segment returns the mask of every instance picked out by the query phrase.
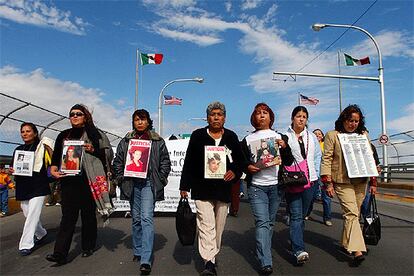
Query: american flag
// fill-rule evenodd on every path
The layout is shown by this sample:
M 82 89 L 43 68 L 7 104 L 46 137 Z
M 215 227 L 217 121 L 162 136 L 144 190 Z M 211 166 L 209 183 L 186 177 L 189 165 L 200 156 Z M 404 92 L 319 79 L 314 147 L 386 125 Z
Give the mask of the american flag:
M 300 94 L 300 103 L 306 105 L 306 104 L 309 105 L 317 105 L 319 102 L 319 100 L 315 98 L 311 97 L 303 96 L 305 95 Z
M 182 103 L 182 99 L 174 97 L 175 96 L 165 95 L 164 96 L 164 105 L 181 105 Z

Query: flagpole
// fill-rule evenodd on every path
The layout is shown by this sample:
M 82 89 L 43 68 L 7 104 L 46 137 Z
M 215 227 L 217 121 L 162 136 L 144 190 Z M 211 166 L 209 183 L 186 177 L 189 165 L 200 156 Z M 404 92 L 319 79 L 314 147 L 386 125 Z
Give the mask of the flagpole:
M 300 92 L 298 92 L 298 107 L 300 104 Z
M 136 72 L 135 89 L 135 94 L 134 107 L 134 111 L 138 109 L 138 69 L 139 55 L 139 51 L 137 48 L 136 53 Z
M 341 78 L 339 78 L 339 113 L 343 112 L 342 111 L 342 93 Z M 340 58 L 340 50 L 338 50 L 338 74 L 341 75 Z

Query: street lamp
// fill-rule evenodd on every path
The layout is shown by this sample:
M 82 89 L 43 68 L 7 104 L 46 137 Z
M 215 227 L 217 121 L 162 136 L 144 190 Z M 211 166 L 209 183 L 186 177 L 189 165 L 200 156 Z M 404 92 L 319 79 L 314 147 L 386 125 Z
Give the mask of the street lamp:
M 162 88 L 159 95 L 158 110 L 158 132 L 161 137 L 162 137 L 162 121 L 163 123 L 162 116 L 162 105 L 163 107 L 162 101 L 164 90 L 170 85 L 177 82 L 196 82 L 201 83 L 205 80 L 204 79 L 199 77 L 194 77 L 196 78 L 180 79 L 176 79 L 169 82 Z
M 382 55 L 378 44 L 374 38 L 369 32 L 362 28 L 352 25 L 328 24 L 314 23 L 311 28 L 315 31 L 319 31 L 324 28 L 329 27 L 346 28 L 350 28 L 358 30 L 366 34 L 373 42 L 377 50 L 379 63 L 378 73 L 379 71 L 378 81 L 380 85 L 380 91 L 381 113 L 381 119 L 382 135 L 386 135 L 386 126 L 385 103 L 384 86 L 383 71 L 384 69 L 382 63 Z M 388 159 L 387 148 L 385 144 L 382 145 L 383 159 L 383 165 L 388 167 Z

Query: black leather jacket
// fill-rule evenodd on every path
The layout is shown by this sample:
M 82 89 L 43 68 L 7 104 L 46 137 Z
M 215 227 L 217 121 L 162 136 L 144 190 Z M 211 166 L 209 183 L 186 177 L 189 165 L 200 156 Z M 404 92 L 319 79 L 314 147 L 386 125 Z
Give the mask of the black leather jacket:
M 151 131 L 149 132 L 150 140 L 152 141 L 149 165 L 147 177 L 151 183 L 155 201 L 159 201 L 164 200 L 164 188 L 168 182 L 167 178 L 171 169 L 171 164 L 168 151 L 164 140 L 155 132 Z M 116 181 L 121 189 L 121 200 L 130 200 L 133 188 L 133 185 L 135 178 L 131 177 L 125 177 L 123 176 L 127 153 L 129 140 L 134 138 L 134 131 L 131 131 L 122 139 L 118 145 L 115 158 L 113 162 L 113 167 Z

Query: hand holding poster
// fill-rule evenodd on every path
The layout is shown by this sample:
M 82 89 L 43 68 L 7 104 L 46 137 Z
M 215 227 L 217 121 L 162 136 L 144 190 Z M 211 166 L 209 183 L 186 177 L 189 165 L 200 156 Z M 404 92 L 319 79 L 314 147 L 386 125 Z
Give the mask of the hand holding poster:
M 80 173 L 81 169 L 82 160 L 83 152 L 84 152 L 83 147 L 84 141 L 76 140 L 65 140 L 62 152 L 61 166 L 60 171 L 64 172 L 65 174 L 72 175 L 76 175 Z
M 124 176 L 142 178 L 147 178 L 148 165 L 151 149 L 151 141 L 147 140 L 130 139 L 128 147 L 128 152 L 124 172 Z
M 250 141 L 248 143 L 250 150 L 252 160 L 255 166 L 262 169 L 267 168 L 281 164 L 281 159 L 278 146 L 276 142 L 276 137 L 269 137 L 267 138 L 263 138 L 258 140 Z
M 15 152 L 13 164 L 14 171 L 13 175 L 26 176 L 32 176 L 33 174 L 34 154 L 35 153 L 31 151 L 27 151 L 17 150 Z
M 346 165 L 349 178 L 365 177 L 378 176 L 378 173 L 373 155 L 372 149 L 367 137 L 365 135 L 353 134 L 338 134 L 338 136 L 341 146 Z
M 207 179 L 223 179 L 226 172 L 226 148 L 223 146 L 205 146 L 205 164 L 204 177 Z

